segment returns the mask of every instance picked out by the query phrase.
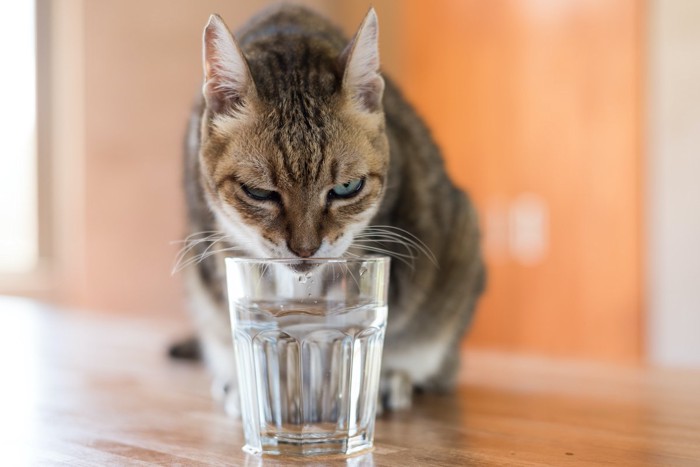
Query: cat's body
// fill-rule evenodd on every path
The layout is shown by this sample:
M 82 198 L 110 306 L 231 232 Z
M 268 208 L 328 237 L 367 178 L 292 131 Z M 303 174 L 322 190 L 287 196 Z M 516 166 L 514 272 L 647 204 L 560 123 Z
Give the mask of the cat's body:
M 187 268 L 187 284 L 204 354 L 216 378 L 236 397 L 229 322 L 224 287 L 223 256 L 339 256 L 346 252 L 371 254 L 378 245 L 394 254 L 391 267 L 389 317 L 383 360 L 383 390 L 389 409 L 408 405 L 412 386 L 441 391 L 452 387 L 458 362 L 459 344 L 484 284 L 476 214 L 467 197 L 448 180 L 439 152 L 424 124 L 391 83 L 378 76 L 376 49 L 376 18 L 371 10 L 351 45 L 326 20 L 300 7 L 279 7 L 255 18 L 237 35 L 238 45 L 226 46 L 222 22 L 214 18 L 205 31 L 205 96 L 190 121 L 186 153 L 186 186 L 191 247 L 186 257 L 197 265 Z M 245 57 L 244 63 L 234 56 L 240 49 Z M 435 256 L 420 251 L 422 244 Z M 199 242 L 212 232 L 214 237 Z

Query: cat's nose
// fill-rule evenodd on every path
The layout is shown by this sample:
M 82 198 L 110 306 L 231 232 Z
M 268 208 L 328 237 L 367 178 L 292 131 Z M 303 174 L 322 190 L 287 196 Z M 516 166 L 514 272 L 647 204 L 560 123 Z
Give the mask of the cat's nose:
M 287 246 L 292 253 L 301 258 L 308 258 L 312 256 L 319 249 L 320 245 L 314 245 L 316 246 L 306 244 L 296 245 L 292 243 L 288 242 Z

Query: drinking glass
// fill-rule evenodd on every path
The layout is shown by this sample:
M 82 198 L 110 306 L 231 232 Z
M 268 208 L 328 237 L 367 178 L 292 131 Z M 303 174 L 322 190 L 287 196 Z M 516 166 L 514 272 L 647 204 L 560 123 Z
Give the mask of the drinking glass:
M 389 274 L 389 258 L 376 256 L 347 259 L 226 259 L 227 283 L 245 441 L 244 451 L 252 453 L 304 455 L 333 453 L 352 454 L 372 448 L 382 351 L 387 315 L 387 293 Z

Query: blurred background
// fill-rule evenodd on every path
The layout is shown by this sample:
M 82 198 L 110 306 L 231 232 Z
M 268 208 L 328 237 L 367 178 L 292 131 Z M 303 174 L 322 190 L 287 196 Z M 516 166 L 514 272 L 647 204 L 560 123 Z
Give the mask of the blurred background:
M 395 80 L 428 123 L 444 152 L 451 177 L 474 198 L 480 212 L 490 278 L 466 347 L 621 362 L 700 366 L 700 104 L 700 2 L 679 0 L 473 0 L 373 0 L 380 21 L 382 62 L 386 75 Z M 0 7 L 0 46 L 5 64 L 0 90 L 4 106 L 0 118 L 0 293 L 33 297 L 93 313 L 170 314 L 186 320 L 181 276 L 170 273 L 184 228 L 181 162 L 183 133 L 190 110 L 201 84 L 201 33 L 210 13 L 219 12 L 234 30 L 269 2 L 258 0 L 201 1 L 179 0 L 36 0 L 5 2 Z M 330 17 L 351 37 L 369 7 L 366 1 L 301 1 Z

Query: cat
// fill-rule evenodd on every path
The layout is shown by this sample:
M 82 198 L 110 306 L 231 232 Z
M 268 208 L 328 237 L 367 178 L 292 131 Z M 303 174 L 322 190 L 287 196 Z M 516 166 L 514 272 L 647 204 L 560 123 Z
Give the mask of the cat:
M 191 356 L 199 347 L 214 376 L 214 386 L 230 414 L 237 411 L 237 386 L 224 284 L 224 257 L 228 255 L 262 257 L 338 257 L 348 254 L 383 253 L 393 257 L 390 274 L 389 318 L 384 347 L 380 393 L 384 409 L 395 410 L 410 407 L 413 390 L 446 391 L 454 387 L 461 339 L 470 323 L 485 282 L 477 214 L 468 197 L 454 186 L 446 174 L 439 150 L 426 127 L 392 82 L 379 74 L 378 19 L 371 8 L 350 42 L 326 19 L 304 7 L 283 5 L 266 10 L 249 21 L 234 37 L 219 16 L 212 15 L 203 34 L 204 94 L 192 114 L 186 139 L 185 182 L 189 236 L 178 262 L 186 270 L 186 284 L 199 337 L 171 348 L 173 356 Z

